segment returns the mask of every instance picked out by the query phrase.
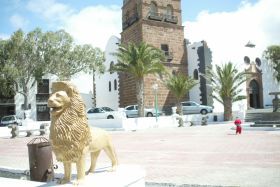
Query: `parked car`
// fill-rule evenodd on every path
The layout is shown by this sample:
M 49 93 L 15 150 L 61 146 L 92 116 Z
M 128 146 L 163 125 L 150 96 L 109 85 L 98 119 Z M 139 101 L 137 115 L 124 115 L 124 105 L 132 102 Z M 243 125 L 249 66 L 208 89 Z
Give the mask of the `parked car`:
M 125 113 L 120 111 L 116 111 L 108 107 L 93 107 L 95 108 L 90 108 L 87 112 L 87 118 L 90 119 L 109 119 L 120 118 L 125 117 Z
M 213 111 L 213 107 L 204 105 L 201 105 L 193 101 L 183 101 L 185 102 L 181 102 L 182 106 L 183 115 L 184 114 L 199 114 L 199 113 L 203 114 L 212 113 Z
M 126 106 L 124 109 L 125 112 L 127 117 L 130 118 L 134 117 L 138 117 L 138 105 L 128 105 L 130 106 Z M 149 117 L 157 116 L 156 115 L 156 113 L 155 109 L 150 109 L 144 108 L 144 116 Z M 162 114 L 162 111 L 157 111 L 158 116 Z
M 20 118 L 19 118 L 15 115 L 7 115 L 9 116 L 5 116 L 1 118 L 0 126 L 6 126 L 14 124 L 21 126 L 22 124 L 22 122 Z

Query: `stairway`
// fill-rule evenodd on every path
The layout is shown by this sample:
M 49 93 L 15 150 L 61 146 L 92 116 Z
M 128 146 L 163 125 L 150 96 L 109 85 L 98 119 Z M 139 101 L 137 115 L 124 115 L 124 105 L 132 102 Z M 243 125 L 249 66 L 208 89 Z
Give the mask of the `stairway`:
M 268 108 L 270 109 L 251 109 L 246 111 L 245 120 L 247 122 L 255 122 L 257 124 L 280 124 L 280 112 L 272 112 L 272 108 Z

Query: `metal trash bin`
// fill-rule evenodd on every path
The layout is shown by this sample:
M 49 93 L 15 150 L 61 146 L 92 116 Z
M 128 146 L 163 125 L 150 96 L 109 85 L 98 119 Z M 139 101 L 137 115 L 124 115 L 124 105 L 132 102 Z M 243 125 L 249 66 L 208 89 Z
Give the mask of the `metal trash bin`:
M 29 161 L 30 171 L 30 180 L 35 181 L 44 182 L 53 180 L 54 176 L 53 166 L 52 151 L 50 143 L 47 139 L 43 137 L 38 137 L 40 138 L 35 138 L 33 139 L 27 144 L 28 148 Z

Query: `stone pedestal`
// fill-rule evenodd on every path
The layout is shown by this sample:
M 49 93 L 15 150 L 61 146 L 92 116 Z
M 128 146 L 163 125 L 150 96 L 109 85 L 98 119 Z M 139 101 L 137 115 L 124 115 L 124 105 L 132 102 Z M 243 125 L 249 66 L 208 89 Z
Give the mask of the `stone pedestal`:
M 142 167 L 135 165 L 120 165 L 115 172 L 109 172 L 105 171 L 109 168 L 100 169 L 96 169 L 98 170 L 93 174 L 86 175 L 85 179 L 83 183 L 78 186 L 81 187 L 145 187 L 145 171 Z M 73 185 L 74 180 L 67 184 L 61 185 L 56 184 L 56 180 L 52 182 L 47 183 L 37 182 L 26 180 L 21 180 L 6 178 L 0 178 L 0 182 L 1 186 L 21 186 L 25 187 L 46 186 L 65 186 L 69 187 Z M 55 177 L 61 177 L 64 175 L 61 173 L 55 173 Z M 77 178 L 73 173 L 72 178 Z

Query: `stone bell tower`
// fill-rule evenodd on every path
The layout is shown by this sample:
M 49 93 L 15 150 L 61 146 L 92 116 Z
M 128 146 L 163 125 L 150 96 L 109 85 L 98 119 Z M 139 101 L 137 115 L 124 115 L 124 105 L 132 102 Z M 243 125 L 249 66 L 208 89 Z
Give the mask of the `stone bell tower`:
M 165 53 L 167 61 L 161 63 L 163 63 L 170 73 L 183 72 L 187 74 L 187 52 L 184 37 L 184 29 L 182 25 L 181 10 L 181 0 L 124 0 L 122 10 L 122 25 L 121 42 L 124 44 L 133 42 L 138 43 L 142 41 L 160 49 Z M 155 94 L 152 87 L 154 84 L 158 84 L 157 97 L 158 95 L 158 106 L 167 113 L 171 112 L 171 108 L 175 103 L 175 98 L 166 88 L 161 82 L 159 77 L 152 75 L 147 75 L 144 80 L 144 102 L 145 107 L 153 107 Z M 137 103 L 136 97 L 135 80 L 127 74 L 120 74 L 120 106 L 123 107 L 128 105 Z

